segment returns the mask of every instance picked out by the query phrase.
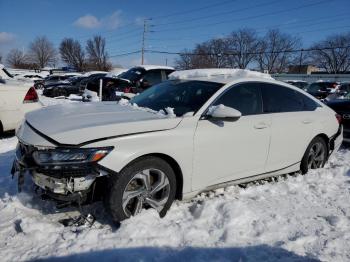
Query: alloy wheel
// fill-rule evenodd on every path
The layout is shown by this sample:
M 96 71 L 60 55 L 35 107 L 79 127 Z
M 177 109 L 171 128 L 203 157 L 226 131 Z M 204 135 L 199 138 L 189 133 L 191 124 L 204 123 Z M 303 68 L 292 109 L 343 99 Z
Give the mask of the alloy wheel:
M 318 142 L 311 147 L 309 152 L 308 159 L 307 164 L 308 162 L 308 169 L 316 169 L 322 167 L 324 163 L 326 156 L 326 151 L 322 143 Z
M 151 207 L 155 209 L 160 213 L 163 208 L 168 200 L 170 192 L 170 184 L 168 178 L 165 173 L 158 169 L 154 169 L 146 169 L 134 175 L 125 188 L 123 194 L 122 202 L 122 206 L 124 211 L 127 216 L 133 216 L 141 212 L 142 208 Z

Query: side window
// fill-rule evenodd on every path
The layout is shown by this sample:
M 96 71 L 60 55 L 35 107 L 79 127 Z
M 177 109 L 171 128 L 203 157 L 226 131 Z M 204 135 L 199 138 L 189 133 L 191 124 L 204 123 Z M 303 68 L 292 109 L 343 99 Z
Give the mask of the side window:
M 218 105 L 222 104 L 226 106 L 231 107 L 238 110 L 244 115 L 253 115 L 262 113 L 262 101 L 260 87 L 258 83 L 244 83 L 232 87 L 224 93 L 215 101 L 214 105 Z
M 306 96 L 304 96 L 304 111 L 312 111 L 316 110 L 317 107 L 320 107 L 320 105 L 318 104 L 310 98 Z
M 150 86 L 157 84 L 161 82 L 162 82 L 162 77 L 161 70 L 151 70 L 147 72 L 143 78 L 144 81 L 147 81 Z
M 282 86 L 271 84 L 267 84 L 263 83 L 261 87 L 262 88 L 262 92 L 264 108 L 264 112 L 267 113 L 293 112 L 304 111 L 310 111 L 314 110 L 317 106 L 316 102 L 306 96 L 295 90 Z

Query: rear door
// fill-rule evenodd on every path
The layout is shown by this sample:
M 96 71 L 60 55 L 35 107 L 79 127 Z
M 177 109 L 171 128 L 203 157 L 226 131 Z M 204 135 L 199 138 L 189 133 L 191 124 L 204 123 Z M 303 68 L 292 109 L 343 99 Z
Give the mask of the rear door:
M 263 109 L 265 114 L 271 115 L 271 139 L 269 153 L 266 166 L 266 172 L 269 172 L 289 167 L 300 162 L 307 147 L 310 142 L 314 124 L 316 120 L 315 115 L 313 111 L 317 109 L 317 103 L 303 94 L 291 88 L 275 84 L 265 83 L 261 85 L 264 106 Z

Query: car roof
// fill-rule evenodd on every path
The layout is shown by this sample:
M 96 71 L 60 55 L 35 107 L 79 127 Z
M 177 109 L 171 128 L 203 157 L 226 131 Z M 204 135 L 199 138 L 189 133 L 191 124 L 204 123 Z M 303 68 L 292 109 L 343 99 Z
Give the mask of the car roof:
M 140 65 L 133 67 L 136 68 L 141 68 L 139 67 L 143 68 L 148 71 L 149 70 L 159 69 L 170 70 L 174 71 L 175 69 L 172 67 L 160 65 Z
M 273 80 L 273 78 L 268 74 L 253 71 L 244 69 L 195 69 L 191 70 L 175 71 L 169 75 L 169 79 L 190 80 L 195 80 L 215 82 L 226 84 L 238 79 L 247 78 L 262 79 L 266 79 Z

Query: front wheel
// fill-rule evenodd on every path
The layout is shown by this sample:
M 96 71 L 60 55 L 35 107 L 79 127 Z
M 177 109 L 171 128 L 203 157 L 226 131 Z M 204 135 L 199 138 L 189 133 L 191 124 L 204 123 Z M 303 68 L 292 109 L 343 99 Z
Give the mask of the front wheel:
M 143 209 L 154 208 L 163 218 L 175 199 L 176 187 L 176 179 L 174 171 L 168 163 L 160 158 L 152 157 L 146 157 L 136 161 L 122 170 L 118 175 L 115 175 L 110 178 L 111 186 L 109 193 L 106 198 L 106 204 L 112 216 L 114 221 L 118 222 L 130 217 L 139 214 Z
M 308 170 L 321 168 L 325 165 L 328 156 L 327 147 L 325 140 L 320 137 L 317 137 L 312 140 L 305 153 L 301 162 L 301 170 L 302 174 L 304 174 L 308 172 Z

